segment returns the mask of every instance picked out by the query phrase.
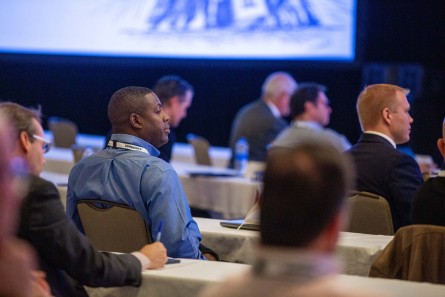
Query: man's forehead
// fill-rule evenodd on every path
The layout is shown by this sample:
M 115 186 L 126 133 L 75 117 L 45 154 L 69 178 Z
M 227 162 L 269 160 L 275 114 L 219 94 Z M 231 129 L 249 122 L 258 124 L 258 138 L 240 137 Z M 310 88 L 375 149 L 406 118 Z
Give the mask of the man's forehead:
M 161 103 L 159 99 L 155 93 L 151 93 L 146 95 L 145 96 L 145 97 L 147 100 L 150 106 L 154 107 L 160 105 L 161 105 Z
M 39 121 L 34 118 L 31 119 L 32 124 L 35 129 L 43 131 L 43 127 L 42 126 L 39 122 Z

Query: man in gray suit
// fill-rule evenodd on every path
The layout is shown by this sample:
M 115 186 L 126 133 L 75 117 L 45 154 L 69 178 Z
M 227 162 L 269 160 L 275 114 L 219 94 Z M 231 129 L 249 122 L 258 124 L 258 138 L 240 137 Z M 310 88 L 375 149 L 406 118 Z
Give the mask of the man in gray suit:
M 233 160 L 236 140 L 244 136 L 249 144 L 249 160 L 256 161 L 265 161 L 267 151 L 267 147 L 272 141 L 288 124 L 282 117 L 289 115 L 289 103 L 291 94 L 296 90 L 298 84 L 290 74 L 285 72 L 276 72 L 269 75 L 264 82 L 262 88 L 262 94 L 260 99 L 241 108 L 234 120 L 232 127 L 230 139 L 230 146 L 232 150 L 232 156 L 230 166 L 233 167 Z

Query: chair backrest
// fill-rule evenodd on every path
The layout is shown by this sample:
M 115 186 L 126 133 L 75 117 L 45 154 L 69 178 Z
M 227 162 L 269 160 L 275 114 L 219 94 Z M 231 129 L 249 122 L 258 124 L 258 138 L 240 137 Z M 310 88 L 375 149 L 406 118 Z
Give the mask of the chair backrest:
M 135 210 L 126 205 L 111 202 L 102 200 L 79 200 L 77 204 L 77 209 L 86 235 L 97 249 L 103 251 L 107 251 L 127 253 L 137 251 L 147 244 L 153 242 L 151 234 L 150 227 L 145 222 L 142 216 Z
M 386 199 L 378 195 L 367 192 L 351 192 L 352 196 L 347 197 L 347 201 L 349 209 L 349 227 L 346 231 L 360 233 L 370 234 L 393 235 L 394 231 L 390 207 Z
M 392 240 L 376 258 L 371 266 L 369 276 L 374 277 L 397 279 L 413 281 L 426 282 L 445 284 L 445 227 L 433 225 L 410 225 L 399 229 Z
M 197 164 L 201 165 L 205 165 L 212 166 L 212 162 L 210 157 L 209 150 L 210 145 L 208 141 L 204 138 L 200 136 L 191 133 L 187 135 L 187 141 L 192 145 L 194 152 L 195 160 Z
M 56 117 L 50 117 L 48 120 L 48 129 L 52 132 L 53 136 L 53 142 L 54 146 L 58 147 L 67 148 L 71 148 L 72 145 L 76 143 L 76 137 L 78 130 L 77 125 L 73 122 L 67 119 Z

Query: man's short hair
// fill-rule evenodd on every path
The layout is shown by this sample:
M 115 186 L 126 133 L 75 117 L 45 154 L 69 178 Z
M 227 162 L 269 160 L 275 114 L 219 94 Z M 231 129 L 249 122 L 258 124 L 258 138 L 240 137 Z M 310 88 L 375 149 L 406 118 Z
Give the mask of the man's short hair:
M 146 87 L 128 86 L 130 87 L 125 87 L 118 90 L 113 94 L 109 102 L 108 107 L 108 117 L 111 124 L 113 128 L 125 126 L 128 122 L 131 114 L 133 113 L 140 114 L 146 109 L 147 101 L 143 98 L 147 95 L 153 93 L 153 91 Z
M 290 104 L 290 117 L 294 117 L 304 113 L 305 111 L 305 102 L 311 102 L 316 105 L 317 99 L 320 92 L 326 92 L 327 90 L 326 86 L 311 82 L 306 83 L 301 83 L 296 91 L 291 95 Z
M 37 133 L 36 128 L 33 124 L 32 119 L 34 119 L 40 123 L 41 123 L 41 110 L 39 106 L 37 109 L 28 108 L 13 102 L 0 102 L 0 112 L 4 114 L 12 125 L 14 135 L 18 138 L 21 132 L 24 131 L 31 136 Z
M 158 97 L 162 105 L 169 101 L 172 97 L 177 96 L 179 101 L 181 102 L 185 101 L 185 95 L 187 91 L 194 92 L 193 86 L 179 76 L 175 75 L 167 75 L 169 76 L 164 76 L 159 79 L 154 86 L 153 90 Z
M 357 101 L 356 107 L 361 127 L 363 131 L 377 124 L 381 117 L 381 113 L 384 108 L 395 109 L 396 101 L 394 100 L 397 92 L 402 92 L 405 96 L 409 94 L 410 90 L 395 85 L 387 84 L 373 84 L 365 87 L 359 95 Z
M 272 151 L 268 157 L 264 180 L 264 189 L 261 199 L 261 241 L 263 245 L 302 248 L 307 246 L 322 233 L 329 224 L 343 209 L 347 190 L 351 189 L 353 184 L 353 169 L 348 156 L 341 153 L 329 144 L 322 141 L 303 143 L 293 148 L 283 148 Z

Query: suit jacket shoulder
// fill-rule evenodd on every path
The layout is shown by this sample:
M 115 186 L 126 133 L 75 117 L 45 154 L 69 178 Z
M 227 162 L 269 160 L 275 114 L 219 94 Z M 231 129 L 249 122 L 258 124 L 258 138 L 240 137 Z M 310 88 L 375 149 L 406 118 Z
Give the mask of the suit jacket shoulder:
M 421 187 L 417 192 L 414 199 L 412 211 L 412 224 L 429 224 L 445 226 L 445 178 L 444 176 L 430 177 Z
M 249 145 L 249 159 L 256 161 L 264 161 L 267 153 L 267 145 L 269 145 L 281 131 L 287 127 L 287 123 L 284 119 L 275 117 L 270 109 L 263 100 L 258 100 L 247 105 L 240 110 L 236 116 L 232 126 L 230 141 L 230 146 L 232 150 L 231 164 L 233 161 L 235 142 L 242 136 L 247 138 Z

